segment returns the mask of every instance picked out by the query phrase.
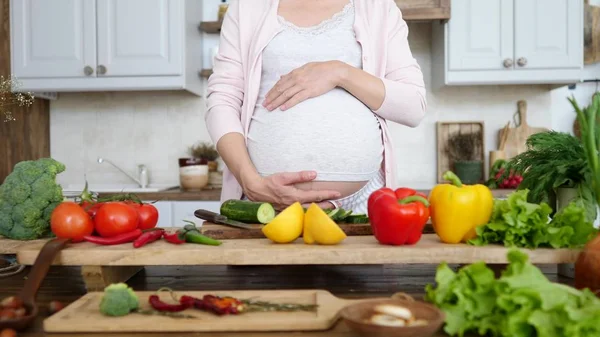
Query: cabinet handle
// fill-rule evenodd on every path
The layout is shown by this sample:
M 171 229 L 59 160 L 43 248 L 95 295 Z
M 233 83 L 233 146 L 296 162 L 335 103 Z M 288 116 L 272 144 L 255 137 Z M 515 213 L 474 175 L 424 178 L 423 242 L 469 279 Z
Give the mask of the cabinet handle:
M 88 76 L 92 75 L 94 70 L 93 69 L 91 66 L 85 66 L 83 70 L 85 75 Z
M 98 66 L 97 67 L 97 73 L 101 75 L 102 75 L 106 74 L 107 70 L 105 66 L 101 65 L 100 65 Z
M 503 63 L 503 64 L 505 68 L 509 68 L 513 66 L 513 60 L 511 59 L 505 59 Z
M 517 60 L 517 64 L 522 67 L 523 67 L 527 65 L 527 59 L 522 57 Z

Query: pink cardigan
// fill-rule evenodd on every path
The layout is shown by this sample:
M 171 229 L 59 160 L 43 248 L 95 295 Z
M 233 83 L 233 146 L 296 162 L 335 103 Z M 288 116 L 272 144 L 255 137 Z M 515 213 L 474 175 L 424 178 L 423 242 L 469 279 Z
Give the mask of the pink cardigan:
M 208 81 L 206 123 L 212 141 L 216 144 L 223 135 L 233 132 L 237 132 L 247 136 L 250 122 L 257 99 L 260 85 L 262 51 L 274 36 L 282 30 L 277 17 L 279 0 L 232 0 L 223 23 L 220 38 L 219 52 L 215 58 L 213 72 Z M 396 166 L 391 139 L 386 121 L 391 121 L 411 127 L 417 127 L 424 117 L 426 109 L 426 93 L 422 72 L 412 54 L 407 40 L 408 28 L 399 9 L 393 0 L 354 0 L 356 14 L 354 27 L 357 40 L 362 45 L 363 55 L 363 70 L 382 79 L 385 86 L 386 94 L 382 106 L 374 112 L 382 125 L 384 146 L 384 163 L 386 186 L 394 188 L 396 183 Z M 243 194 L 242 188 L 229 170 L 224 167 L 221 201 L 241 198 Z

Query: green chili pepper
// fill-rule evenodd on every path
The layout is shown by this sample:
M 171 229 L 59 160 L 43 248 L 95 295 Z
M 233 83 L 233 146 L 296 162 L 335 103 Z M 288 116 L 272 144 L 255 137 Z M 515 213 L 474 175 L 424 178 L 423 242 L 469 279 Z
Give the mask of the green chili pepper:
M 209 237 L 204 235 L 196 228 L 194 223 L 190 221 L 183 220 L 191 225 L 186 225 L 180 232 L 180 237 L 184 237 L 186 242 L 190 243 L 194 243 L 207 245 L 218 246 L 222 244 L 222 242 Z
M 186 242 L 217 246 L 222 244 L 221 243 L 220 241 L 219 241 L 203 235 L 198 231 L 188 231 L 186 234 Z

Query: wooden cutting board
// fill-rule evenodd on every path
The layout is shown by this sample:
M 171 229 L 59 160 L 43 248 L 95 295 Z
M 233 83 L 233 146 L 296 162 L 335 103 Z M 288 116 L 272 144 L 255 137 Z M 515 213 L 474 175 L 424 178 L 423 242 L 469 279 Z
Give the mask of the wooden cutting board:
M 237 315 L 220 316 L 194 309 L 187 309 L 183 314 L 194 316 L 194 318 L 176 318 L 154 315 L 131 314 L 123 317 L 109 317 L 102 315 L 99 311 L 99 306 L 103 293 L 99 292 L 88 293 L 59 312 L 44 321 L 44 331 L 50 333 L 107 333 L 160 332 L 164 333 L 171 332 L 245 331 L 305 331 L 326 330 L 332 327 L 338 320 L 340 310 L 347 305 L 364 299 L 347 300 L 338 298 L 324 290 L 254 290 L 250 291 L 179 291 L 177 296 L 188 295 L 201 298 L 205 294 L 210 294 L 224 296 L 231 296 L 241 299 L 249 299 L 281 303 L 308 304 L 316 304 L 319 308 L 314 312 L 254 312 Z M 147 298 L 155 292 L 135 292 L 139 296 L 141 309 L 151 309 Z M 161 299 L 170 303 L 174 303 L 167 292 L 160 294 Z
M 504 150 L 506 159 L 510 159 L 517 155 L 526 151 L 526 141 L 533 134 L 550 131 L 546 128 L 536 127 L 529 126 L 527 122 L 527 101 L 521 100 L 517 102 L 518 110 L 516 115 L 517 121 L 521 123 L 514 128 L 508 128 L 508 134 L 504 149 L 499 149 L 500 151 Z M 502 129 L 498 133 L 499 144 L 502 137 Z
M 209 222 L 204 222 L 201 227 L 201 232 L 205 235 L 218 240 L 229 239 L 250 239 L 265 238 L 265 237 L 261 230 L 264 225 L 258 224 L 249 224 L 252 228 L 248 230 L 217 224 Z M 347 236 L 359 236 L 372 235 L 372 230 L 370 224 L 339 224 L 340 228 L 345 232 Z

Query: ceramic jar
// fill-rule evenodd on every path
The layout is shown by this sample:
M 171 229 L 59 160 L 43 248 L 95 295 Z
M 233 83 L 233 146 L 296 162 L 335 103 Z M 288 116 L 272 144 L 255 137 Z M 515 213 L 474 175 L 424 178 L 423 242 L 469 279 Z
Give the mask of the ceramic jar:
M 183 190 L 200 190 L 206 187 L 209 181 L 209 169 L 207 161 L 195 158 L 179 158 L 179 165 L 180 187 Z

